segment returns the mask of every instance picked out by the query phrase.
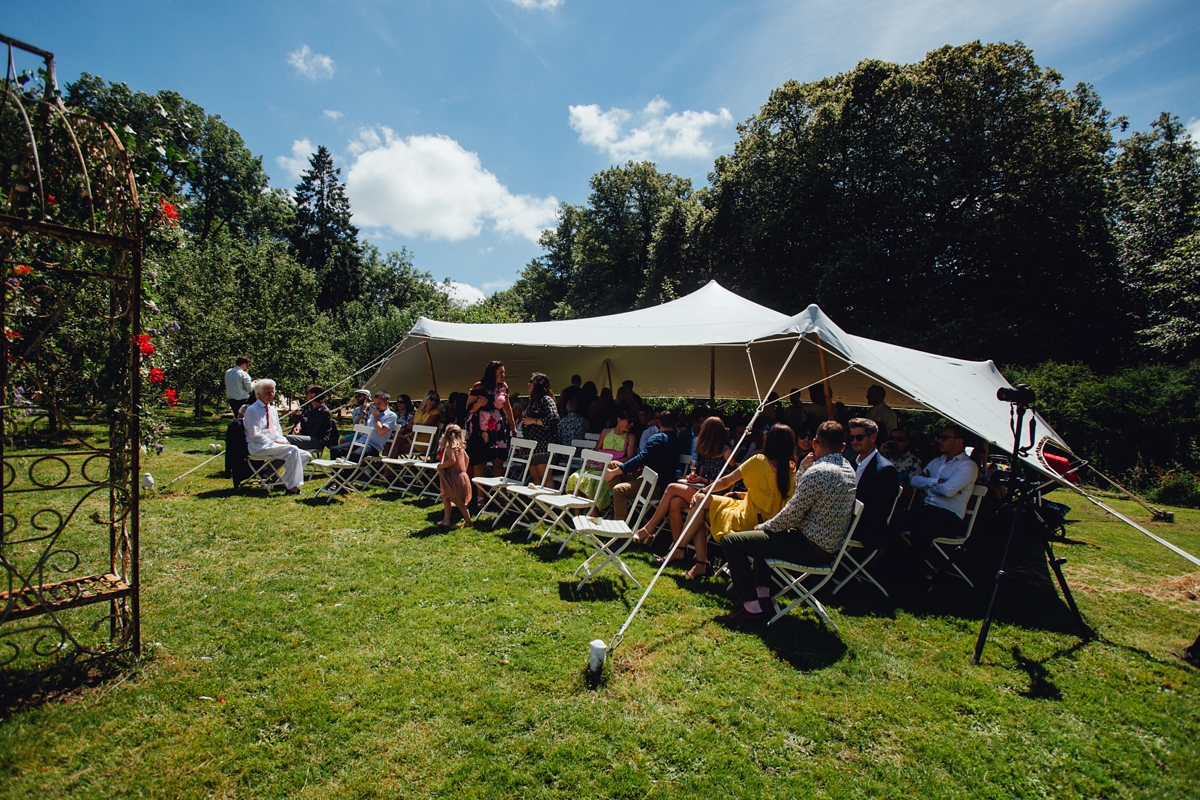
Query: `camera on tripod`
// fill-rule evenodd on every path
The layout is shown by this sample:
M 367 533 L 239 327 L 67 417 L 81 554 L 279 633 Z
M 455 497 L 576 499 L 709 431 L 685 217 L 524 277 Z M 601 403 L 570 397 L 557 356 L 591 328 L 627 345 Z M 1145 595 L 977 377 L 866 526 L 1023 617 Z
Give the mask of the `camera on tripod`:
M 996 396 L 998 400 L 1025 407 L 1032 407 L 1035 401 L 1035 393 L 1032 387 L 1027 384 L 1021 383 L 1011 387 L 1003 387 L 997 390 Z

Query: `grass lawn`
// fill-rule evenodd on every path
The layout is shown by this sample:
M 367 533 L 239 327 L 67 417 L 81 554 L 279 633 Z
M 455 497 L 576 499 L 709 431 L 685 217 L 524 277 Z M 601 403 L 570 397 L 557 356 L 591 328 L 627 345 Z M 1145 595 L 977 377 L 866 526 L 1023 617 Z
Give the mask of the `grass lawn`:
M 143 660 L 130 672 L 64 689 L 32 705 L 6 689 L 0 732 L 0 783 L 6 796 L 489 797 L 1195 797 L 1200 790 L 1200 674 L 1171 654 L 1191 642 L 1200 627 L 1199 576 L 1187 562 L 1076 497 L 1055 496 L 1073 507 L 1067 542 L 1055 545 L 1094 639 L 1081 643 L 1036 541 L 1021 539 L 981 666 L 968 663 L 991 586 L 998 537 L 982 529 L 975 567 L 982 588 L 947 582 L 927 597 L 885 567 L 877 573 L 893 591 L 890 600 L 867 586 L 850 586 L 827 604 L 842 633 L 826 631 L 810 610 L 796 611 L 763 632 L 732 632 L 711 621 L 730 607 L 722 580 L 689 583 L 669 569 L 595 687 L 583 675 L 590 639 L 610 639 L 641 593 L 609 570 L 578 595 L 571 577 L 583 551 L 527 545 L 524 532 L 435 529 L 442 507 L 383 494 L 315 502 L 311 482 L 300 499 L 229 489 L 216 462 L 142 504 Z M 222 440 L 223 427 L 178 416 L 166 455 L 146 460 L 160 485 L 207 457 L 207 442 Z M 1200 511 L 1177 510 L 1177 523 L 1151 529 L 1193 553 L 1200 552 Z M 643 584 L 654 574 L 644 549 L 626 559 Z M 1148 516 L 1131 503 L 1113 502 L 1140 521 Z

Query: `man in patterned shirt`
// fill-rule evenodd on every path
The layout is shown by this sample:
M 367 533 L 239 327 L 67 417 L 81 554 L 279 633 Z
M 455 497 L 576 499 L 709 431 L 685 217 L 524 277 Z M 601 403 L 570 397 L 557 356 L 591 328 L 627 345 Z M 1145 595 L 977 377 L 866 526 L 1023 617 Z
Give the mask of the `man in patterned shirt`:
M 845 438 L 845 428 L 834 420 L 821 423 L 812 442 L 814 458 L 812 465 L 797 479 L 795 491 L 783 509 L 772 519 L 760 524 L 752 531 L 732 533 L 722 538 L 721 545 L 731 572 L 735 592 L 742 604 L 732 614 L 716 618 L 718 622 L 738 627 L 765 622 L 768 616 L 761 603 L 771 596 L 769 570 L 765 563 L 765 558 L 778 558 L 803 564 L 826 564 L 834 559 L 847 535 L 856 494 L 855 471 L 841 454 Z

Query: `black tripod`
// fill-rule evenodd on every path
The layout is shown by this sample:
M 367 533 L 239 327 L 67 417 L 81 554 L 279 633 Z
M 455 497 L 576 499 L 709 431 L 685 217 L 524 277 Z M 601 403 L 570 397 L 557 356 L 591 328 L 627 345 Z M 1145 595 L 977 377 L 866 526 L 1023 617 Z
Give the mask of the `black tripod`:
M 1023 450 L 1020 446 L 1021 432 L 1025 414 L 1032 409 L 1032 390 L 1023 384 L 1010 392 L 1028 388 L 1029 394 L 1011 402 L 1013 419 L 1011 427 L 1014 435 L 1009 483 L 1010 499 L 1013 515 L 1012 524 L 1002 558 L 995 577 L 995 582 L 988 609 L 979 634 L 971 663 L 978 665 L 992 621 L 1002 580 L 1007 578 L 1006 565 L 1013 542 L 1024 511 L 1033 506 L 1033 483 L 1022 479 L 1022 456 L 1033 447 L 1036 427 L 1036 418 L 1030 418 L 1029 429 L 1030 444 Z M 1048 562 L 1056 577 L 1065 599 L 1079 627 L 1082 638 L 1087 639 L 1092 635 L 1081 616 L 1061 568 L 1066 559 L 1055 556 L 1048 534 L 1043 539 Z M 1000 400 L 1010 400 L 1003 389 L 998 394 Z

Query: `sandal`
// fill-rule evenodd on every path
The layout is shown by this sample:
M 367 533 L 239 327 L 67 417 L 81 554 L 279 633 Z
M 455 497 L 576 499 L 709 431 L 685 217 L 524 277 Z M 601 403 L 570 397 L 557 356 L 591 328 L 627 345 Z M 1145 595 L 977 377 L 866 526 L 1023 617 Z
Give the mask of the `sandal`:
M 697 560 L 691 569 L 683 573 L 683 577 L 690 579 L 697 579 L 711 576 L 709 568 L 709 562 Z M 695 571 L 698 567 L 702 568 L 702 572 L 698 573 Z
M 660 567 L 665 563 L 667 563 L 665 558 L 662 556 L 655 556 L 652 560 L 651 564 L 655 567 Z M 670 563 L 681 562 L 685 560 L 686 556 L 684 555 L 678 555 L 678 557 L 670 559 Z
M 632 541 L 633 543 L 639 545 L 648 545 L 652 537 L 651 533 L 645 528 L 641 528 L 633 534 Z

